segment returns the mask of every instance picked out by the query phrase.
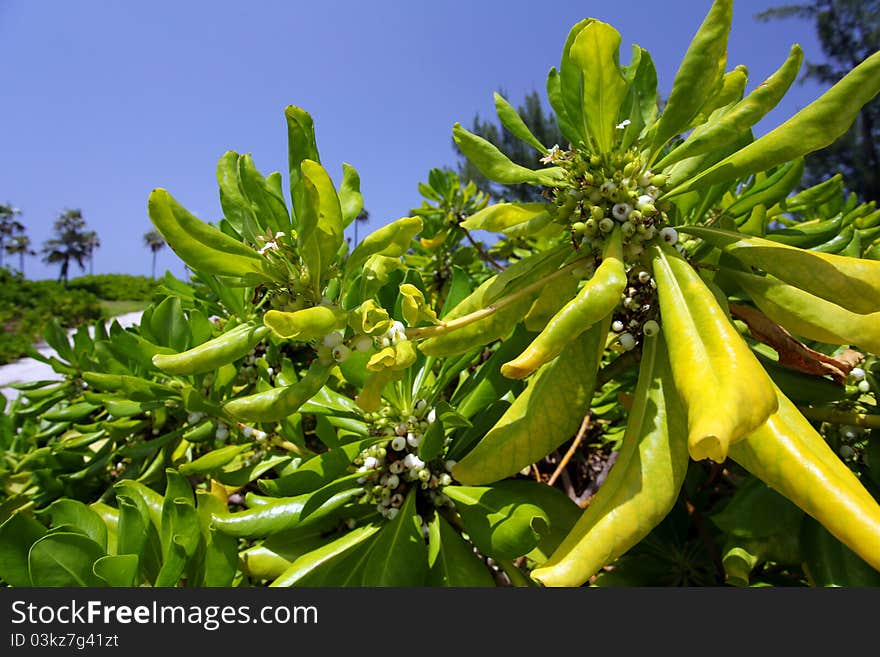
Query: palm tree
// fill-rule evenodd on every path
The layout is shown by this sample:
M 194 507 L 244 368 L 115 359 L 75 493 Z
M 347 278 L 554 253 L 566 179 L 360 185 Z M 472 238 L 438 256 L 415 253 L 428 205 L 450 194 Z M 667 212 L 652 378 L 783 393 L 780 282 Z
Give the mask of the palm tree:
M 20 215 L 22 211 L 8 203 L 5 204 L 0 204 L 0 267 L 3 267 L 3 257 L 6 251 L 6 240 L 12 237 L 18 233 L 23 233 L 25 229 L 24 225 L 14 218 Z
M 60 264 L 59 280 L 67 284 L 70 264 L 72 260 L 76 262 L 81 270 L 85 270 L 85 260 L 89 258 L 94 248 L 93 244 L 97 242 L 97 237 L 94 232 L 85 230 L 85 222 L 79 209 L 61 212 L 53 226 L 56 236 L 46 241 L 43 246 L 44 262 L 51 264 Z
M 143 237 L 145 246 L 149 248 L 152 254 L 152 278 L 155 279 L 156 257 L 157 252 L 165 246 L 166 242 L 160 233 L 156 230 L 149 230 Z
M 36 251 L 31 248 L 31 241 L 29 237 L 22 233 L 12 237 L 9 243 L 5 245 L 4 250 L 8 255 L 19 255 L 19 271 L 24 277 L 24 259 L 26 255 L 31 256 L 36 255 Z
M 355 217 L 354 222 L 354 244 L 356 248 L 358 241 L 358 223 L 366 223 L 369 219 L 369 213 L 366 209 L 362 209 L 360 213 Z
M 93 267 L 94 251 L 101 246 L 100 240 L 95 231 L 89 231 L 86 235 L 88 248 L 89 270 L 89 274 L 93 275 Z

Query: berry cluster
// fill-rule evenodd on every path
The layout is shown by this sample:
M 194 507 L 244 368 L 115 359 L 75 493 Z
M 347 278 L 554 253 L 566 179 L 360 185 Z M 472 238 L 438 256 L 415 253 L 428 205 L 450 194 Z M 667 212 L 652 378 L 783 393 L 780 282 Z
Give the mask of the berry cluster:
M 619 224 L 625 245 L 625 256 L 630 262 L 638 257 L 643 249 L 642 243 L 660 234 L 665 230 L 667 203 L 659 200 L 666 176 L 653 174 L 642 162 L 637 150 L 606 155 L 588 154 L 578 150 L 564 151 L 555 146 L 543 160 L 566 169 L 566 186 L 560 186 L 548 192 L 553 204 L 550 208 L 556 222 L 569 227 L 573 244 L 599 250 L 606 236 Z
M 451 504 L 449 499 L 441 490 L 452 482 L 449 472 L 455 462 L 437 460 L 426 463 L 417 454 L 425 434 L 435 420 L 435 410 L 428 410 L 425 400 L 420 400 L 415 403 L 411 414 L 400 414 L 387 405 L 376 412 L 367 414 L 365 418 L 370 424 L 370 434 L 389 438 L 362 451 L 353 461 L 356 471 L 363 474 L 357 481 L 367 488 L 361 503 L 375 503 L 378 510 L 385 518 L 392 519 L 397 513 L 411 487 L 417 486 L 424 492 L 433 507 Z
M 659 329 L 659 305 L 657 300 L 656 283 L 649 271 L 643 267 L 637 265 L 629 269 L 628 276 L 628 283 L 623 301 L 612 318 L 611 330 L 618 335 L 617 342 L 623 350 L 630 351 L 642 342 L 642 337 L 654 335 Z

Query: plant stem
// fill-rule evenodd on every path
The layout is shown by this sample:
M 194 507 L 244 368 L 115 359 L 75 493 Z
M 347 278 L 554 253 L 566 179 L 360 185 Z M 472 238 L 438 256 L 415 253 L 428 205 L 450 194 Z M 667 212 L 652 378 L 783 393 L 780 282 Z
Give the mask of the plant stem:
M 571 445 L 557 466 L 547 483 L 547 485 L 553 486 L 559 476 L 564 470 L 579 446 L 591 424 L 591 414 L 587 413 L 584 417 L 579 429 Z
M 480 257 L 485 261 L 501 271 L 505 270 L 505 267 L 493 259 L 489 253 L 483 249 L 482 245 L 473 238 L 471 234 L 467 229 L 463 229 L 465 236 L 470 243 L 477 251 Z
M 406 329 L 406 336 L 410 339 L 418 339 L 434 337 L 462 328 L 470 324 L 490 316 L 496 312 L 542 289 L 554 280 L 571 272 L 583 265 L 587 258 L 581 258 L 558 270 L 538 281 L 524 287 L 498 300 L 483 308 L 458 318 L 447 321 L 442 321 L 434 326 Z
M 874 429 L 880 428 L 880 415 L 873 415 L 862 413 L 842 411 L 809 407 L 799 407 L 800 412 L 809 419 L 841 425 L 846 425 L 857 426 Z

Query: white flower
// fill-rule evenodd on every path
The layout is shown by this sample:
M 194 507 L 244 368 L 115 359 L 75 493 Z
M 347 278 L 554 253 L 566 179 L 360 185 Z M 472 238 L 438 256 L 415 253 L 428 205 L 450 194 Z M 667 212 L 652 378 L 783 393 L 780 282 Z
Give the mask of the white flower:
M 633 349 L 635 346 L 635 338 L 629 333 L 622 333 L 619 338 L 620 343 L 623 348 L 628 351 Z
M 396 451 L 401 451 L 405 448 L 406 444 L 406 440 L 403 436 L 398 436 L 392 440 L 391 444 L 391 448 Z
M 538 161 L 544 164 L 550 164 L 554 162 L 559 156 L 561 150 L 558 144 L 556 144 L 549 149 L 547 154 Z
M 849 372 L 853 379 L 858 380 L 864 379 L 866 375 L 865 370 L 860 367 L 855 367 Z
M 331 348 L 335 347 L 341 343 L 343 339 L 342 332 L 333 332 L 324 336 L 322 340 L 322 344 L 327 347 Z
M 616 129 L 624 129 L 629 125 L 631 124 L 631 120 L 627 119 L 620 123 L 620 124 L 616 125 Z
M 612 324 L 611 327 L 612 331 L 616 332 L 618 333 L 623 331 L 624 327 L 624 326 L 623 322 L 619 320 L 615 320 Z

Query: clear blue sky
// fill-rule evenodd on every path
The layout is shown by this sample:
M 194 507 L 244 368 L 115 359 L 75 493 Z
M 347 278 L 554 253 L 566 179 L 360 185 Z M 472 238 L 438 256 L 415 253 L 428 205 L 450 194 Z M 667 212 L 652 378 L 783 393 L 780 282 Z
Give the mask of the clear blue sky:
M 118 272 L 150 275 L 150 255 L 141 237 L 151 228 L 145 206 L 152 188 L 164 187 L 202 219 L 215 222 L 221 215 L 214 173 L 217 160 L 226 151 L 251 152 L 261 172 L 286 171 L 286 131 L 282 108 L 293 103 L 313 114 L 322 162 L 338 183 L 343 161 L 358 168 L 370 221 L 360 234 L 404 215 L 420 203 L 417 187 L 433 166 L 455 166 L 450 130 L 456 120 L 468 126 L 476 113 L 493 117 L 492 92 L 504 88 L 515 105 L 533 88 L 543 92 L 548 69 L 558 65 L 563 41 L 574 22 L 591 16 L 613 24 L 622 34 L 622 61 L 628 61 L 630 43 L 649 49 L 657 66 L 661 93 L 667 94 L 682 55 L 711 3 L 707 0 L 628 1 L 418 0 L 312 0 L 198 1 L 0 0 L 0 199 L 21 208 L 29 236 L 38 248 L 48 238 L 58 211 L 78 207 L 103 242 L 94 259 L 94 273 Z M 809 60 L 823 60 L 811 23 L 795 20 L 758 23 L 753 15 L 783 0 L 737 0 L 727 68 L 743 63 L 750 71 L 749 91 L 781 64 L 793 42 L 801 43 Z M 756 127 L 763 133 L 820 95 L 823 89 L 812 84 L 795 85 L 781 105 Z M 183 264 L 167 248 L 159 254 L 157 270 L 184 277 Z M 28 278 L 55 278 L 58 271 L 34 257 L 24 264 Z

